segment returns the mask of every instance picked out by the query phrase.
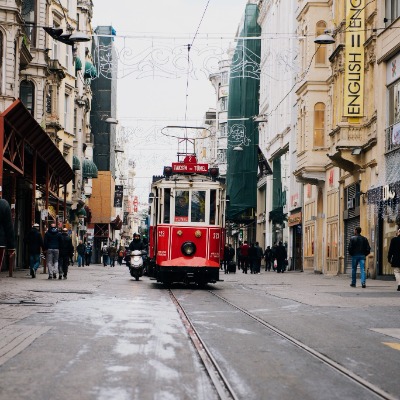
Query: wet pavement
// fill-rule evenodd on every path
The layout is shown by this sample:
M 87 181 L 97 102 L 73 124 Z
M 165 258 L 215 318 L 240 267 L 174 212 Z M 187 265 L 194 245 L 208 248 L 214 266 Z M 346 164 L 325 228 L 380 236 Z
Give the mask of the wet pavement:
M 111 268 L 100 265 L 92 265 L 84 268 L 70 267 L 69 280 L 47 280 L 47 275 L 39 274 L 33 280 L 27 270 L 14 272 L 14 277 L 8 278 L 8 272 L 0 272 L 0 278 L 0 398 L 21 399 L 74 398 L 85 399 L 213 399 L 217 396 L 188 338 L 179 316 L 164 288 L 144 276 L 140 282 L 133 281 L 124 265 Z M 260 275 L 243 274 L 239 271 L 235 274 L 219 275 L 224 281 L 208 287 L 231 301 L 268 320 L 282 329 L 316 345 L 322 351 L 334 353 L 346 363 L 354 363 L 344 349 L 337 349 L 332 330 L 333 322 L 340 337 L 355 322 L 354 328 L 370 333 L 371 347 L 385 342 L 390 350 L 387 354 L 390 363 L 400 356 L 400 322 L 392 314 L 400 309 L 400 296 L 394 281 L 367 280 L 367 288 L 350 288 L 349 277 L 317 275 L 311 272 L 287 272 L 283 274 L 262 271 Z M 211 325 L 191 302 L 192 314 L 197 316 L 198 327 Z M 374 352 L 365 355 L 365 363 L 374 363 Z M 366 370 L 358 359 L 355 369 Z M 314 329 L 316 315 L 322 324 Z M 343 311 L 339 318 L 333 320 L 330 316 Z M 388 387 L 395 371 L 388 373 Z M 296 322 L 299 315 L 305 325 Z M 210 318 L 214 313 L 206 309 Z M 357 348 L 357 340 L 350 344 Z

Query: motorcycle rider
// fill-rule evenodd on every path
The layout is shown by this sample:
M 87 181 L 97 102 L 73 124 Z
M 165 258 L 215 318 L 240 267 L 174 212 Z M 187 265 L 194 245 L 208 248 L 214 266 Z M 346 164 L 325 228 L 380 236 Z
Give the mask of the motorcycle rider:
M 140 235 L 136 233 L 134 233 L 133 238 L 129 246 L 129 249 L 131 252 L 135 250 L 144 250 L 145 248 L 145 247 L 141 239 L 140 240 Z

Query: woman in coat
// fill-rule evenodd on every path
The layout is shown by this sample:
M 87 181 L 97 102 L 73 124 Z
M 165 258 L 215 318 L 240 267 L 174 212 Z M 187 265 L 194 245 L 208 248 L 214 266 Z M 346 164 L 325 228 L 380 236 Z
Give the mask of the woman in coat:
M 397 284 L 397 291 L 400 291 L 400 229 L 398 229 L 396 237 L 392 238 L 391 242 L 390 243 L 388 255 L 388 260 L 391 265 L 393 269 Z

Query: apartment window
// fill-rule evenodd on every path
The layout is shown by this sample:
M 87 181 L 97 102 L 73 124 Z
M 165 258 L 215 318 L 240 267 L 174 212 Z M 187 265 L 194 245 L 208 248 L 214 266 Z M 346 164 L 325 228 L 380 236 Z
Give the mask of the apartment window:
M 327 53 L 326 45 L 322 45 L 316 44 L 315 64 L 318 65 L 326 65 Z M 316 25 L 316 37 L 320 35 L 325 34 L 324 33 L 326 29 L 326 23 L 323 21 L 319 21 Z
M 219 149 L 218 151 L 217 149 L 217 159 L 218 163 L 226 163 L 227 161 L 227 150 L 223 149 Z
M 219 127 L 220 129 L 219 128 L 220 133 L 220 137 L 227 137 L 227 123 L 220 123 Z
M 72 50 L 71 46 L 67 45 L 66 44 L 66 49 L 65 56 L 66 54 L 65 63 L 65 67 L 68 69 L 70 65 L 71 54 Z
M 24 20 L 25 24 L 24 29 L 26 34 L 30 40 L 33 46 L 34 44 L 34 36 L 35 29 L 34 31 L 33 26 L 35 22 L 35 8 L 36 6 L 35 1 L 31 0 L 32 1 L 23 1 L 22 4 L 21 14 Z
M 323 103 L 317 103 L 314 108 L 314 147 L 324 147 L 325 131 L 325 104 Z
M 221 106 L 221 111 L 227 111 L 228 105 L 228 97 L 222 97 L 220 102 Z
M 386 24 L 386 26 L 390 25 L 393 21 L 394 20 L 400 16 L 400 4 L 399 0 L 386 0 L 386 14 L 385 16 L 388 21 Z
M 24 80 L 20 83 L 20 98 L 22 102 L 32 115 L 34 114 L 34 85 L 32 81 Z
M 397 81 L 396 83 L 389 87 L 388 91 L 389 93 L 389 126 L 390 126 L 399 122 L 400 122 L 400 81 Z
M 225 71 L 221 73 L 221 85 L 226 85 L 228 84 L 229 76 L 228 72 L 226 71 Z
M 65 131 L 70 132 L 70 98 L 69 94 L 65 94 L 64 111 L 64 127 Z
M 59 43 L 57 40 L 53 39 L 52 48 L 52 56 L 51 58 L 56 60 L 57 59 L 59 58 Z M 53 28 L 57 29 L 60 28 L 60 24 L 55 22 L 53 24 Z
M 73 133 L 76 137 L 77 133 L 77 110 L 78 109 L 74 108 L 74 116 L 73 123 L 74 121 Z

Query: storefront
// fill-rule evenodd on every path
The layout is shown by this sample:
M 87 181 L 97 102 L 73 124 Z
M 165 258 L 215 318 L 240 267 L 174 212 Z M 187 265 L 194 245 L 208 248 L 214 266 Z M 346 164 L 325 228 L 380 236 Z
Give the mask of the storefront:
M 16 235 L 16 265 L 20 267 L 27 267 L 27 254 L 24 244 L 25 235 L 30 231 L 32 224 L 36 222 L 40 224 L 42 231 L 46 228 L 44 223 L 53 219 L 56 224 L 60 219 L 67 221 L 67 185 L 74 177 L 74 173 L 69 165 L 57 147 L 25 107 L 20 100 L 17 100 L 0 115 L 0 197 L 4 197 L 11 205 Z
M 293 253 L 289 255 L 290 259 L 290 270 L 294 270 L 301 271 L 303 270 L 303 263 L 302 261 L 303 253 L 302 249 L 303 245 L 302 236 L 302 215 L 301 211 L 296 213 L 292 214 L 288 217 L 288 226 L 291 231 L 292 244 L 291 249 Z
M 387 259 L 388 252 L 391 239 L 396 235 L 396 231 L 400 226 L 400 181 L 395 183 L 382 186 L 368 191 L 367 195 L 368 201 L 368 212 L 369 216 L 373 221 L 376 227 L 375 231 L 371 233 L 374 237 L 370 241 L 373 246 L 376 237 L 376 246 L 375 271 L 376 277 L 380 278 L 388 277 L 393 275 L 393 270 Z

